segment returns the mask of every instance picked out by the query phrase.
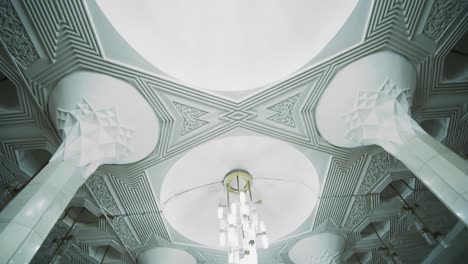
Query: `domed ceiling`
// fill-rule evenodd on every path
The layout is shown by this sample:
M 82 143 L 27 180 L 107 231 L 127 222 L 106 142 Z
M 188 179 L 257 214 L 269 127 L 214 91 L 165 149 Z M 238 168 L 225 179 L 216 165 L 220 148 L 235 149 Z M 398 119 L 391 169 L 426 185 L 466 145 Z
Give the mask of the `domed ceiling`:
M 157 68 L 194 88 L 222 91 L 238 91 L 258 88 L 283 79 L 298 70 L 313 58 L 335 36 L 354 9 L 357 0 L 340 1 L 302 0 L 287 1 L 279 0 L 262 0 L 258 1 L 240 0 L 219 1 L 215 0 L 189 1 L 177 0 L 173 1 L 151 0 L 139 1 L 137 5 L 130 1 L 99 0 L 97 2 L 113 26 L 132 47 Z
M 273 243 L 285 237 L 297 229 L 311 216 L 318 198 L 319 188 L 319 178 L 313 163 L 299 151 L 281 141 L 272 138 L 256 136 L 233 136 L 214 140 L 199 146 L 190 151 L 177 161 L 167 174 L 161 188 L 161 200 L 163 214 L 170 225 L 180 233 L 191 240 L 206 246 L 220 249 L 218 234 L 219 230 L 218 217 L 213 217 L 218 205 L 226 203 L 226 189 L 222 183 L 226 174 L 235 169 L 241 169 L 249 172 L 253 179 L 251 190 L 254 201 L 261 200 L 261 204 L 258 208 L 259 216 L 267 223 L 269 240 Z

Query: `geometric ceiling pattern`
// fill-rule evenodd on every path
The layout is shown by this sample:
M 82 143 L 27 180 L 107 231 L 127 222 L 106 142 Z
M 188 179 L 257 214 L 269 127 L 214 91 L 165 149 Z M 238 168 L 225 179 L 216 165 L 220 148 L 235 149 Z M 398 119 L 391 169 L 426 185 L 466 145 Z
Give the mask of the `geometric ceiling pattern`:
M 159 71 L 138 59 L 121 57 L 118 49 L 125 47 L 122 40 L 100 14 L 96 3 L 91 0 L 66 1 L 0 0 L 0 71 L 16 88 L 17 106 L 0 113 L 0 186 L 5 189 L 24 185 L 30 177 L 21 168 L 17 153 L 26 150 L 45 150 L 53 154 L 61 142 L 47 115 L 47 98 L 56 82 L 67 74 L 77 70 L 92 70 L 122 79 L 134 85 L 147 100 L 158 116 L 161 127 L 159 143 L 155 151 L 142 161 L 128 165 L 105 165 L 100 167 L 79 191 L 68 207 L 71 215 L 76 208 L 86 208 L 89 220 L 73 238 L 65 239 L 72 224 L 67 217 L 59 220 L 33 262 L 46 264 L 55 253 L 50 250 L 57 241 L 71 241 L 58 252 L 71 263 L 99 263 L 96 252 L 108 247 L 115 249 L 116 262 L 134 263 L 138 253 L 155 246 L 173 247 L 186 250 L 201 263 L 225 263 L 225 253 L 183 242 L 179 234 L 166 224 L 161 214 L 158 191 L 152 188 L 149 177 L 163 177 L 171 165 L 188 150 L 209 140 L 241 131 L 253 135 L 266 135 L 289 143 L 304 152 L 314 150 L 329 156 L 330 160 L 315 214 L 296 232 L 259 253 L 259 263 L 292 263 L 288 256 L 289 249 L 300 239 L 325 230 L 337 230 L 347 237 L 346 255 L 352 263 L 355 255 L 374 263 L 384 262 L 377 239 L 367 239 L 364 234 L 369 222 L 386 225 L 385 238 L 392 242 L 402 259 L 409 263 L 420 262 L 431 250 L 419 236 L 409 220 L 400 214 L 398 204 L 383 208 L 382 193 L 389 183 L 405 181 L 410 189 L 404 198 L 419 205 L 429 226 L 442 233 L 448 233 L 456 221 L 442 204 L 399 162 L 377 146 L 346 149 L 333 146 L 321 138 L 314 121 L 315 106 L 327 85 L 340 68 L 375 51 L 386 49 L 400 53 L 417 66 L 418 80 L 412 108 L 413 118 L 418 122 L 441 119 L 448 120 L 447 133 L 442 142 L 458 153 L 468 153 L 468 80 L 451 80 L 444 77 L 444 64 L 452 50 L 468 31 L 468 2 L 463 0 L 414 1 L 410 0 L 361 0 L 350 18 L 354 26 L 345 26 L 331 43 L 343 43 L 342 39 L 350 35 L 355 36 L 344 44 L 332 45 L 290 78 L 242 99 L 232 100 L 170 81 Z M 110 37 L 116 43 L 108 43 Z

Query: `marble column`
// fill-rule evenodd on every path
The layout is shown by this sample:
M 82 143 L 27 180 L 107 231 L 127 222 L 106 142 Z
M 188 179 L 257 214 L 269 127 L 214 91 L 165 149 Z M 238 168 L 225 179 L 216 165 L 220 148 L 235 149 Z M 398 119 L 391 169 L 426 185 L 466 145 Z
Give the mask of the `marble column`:
M 197 260 L 193 256 L 187 252 L 183 250 L 172 248 L 160 247 L 156 247 L 143 252 L 137 256 L 137 264 L 143 264 L 166 263 L 175 263 L 192 264 L 196 264 Z
M 296 264 L 337 264 L 341 263 L 341 254 L 343 253 L 346 243 L 346 239 L 341 235 L 329 232 L 325 232 L 299 240 L 289 251 L 289 258 Z
M 410 62 L 400 55 L 389 51 L 382 51 L 363 58 L 347 66 L 338 73 L 327 88 L 318 105 L 316 115 L 316 119 L 319 130 L 324 138 L 332 144 L 342 147 L 355 147 L 375 144 L 382 147 L 406 165 L 413 173 L 419 179 L 456 215 L 468 225 L 468 163 L 449 149 L 426 133 L 412 118 L 410 114 L 411 99 L 416 83 L 416 72 Z
M 156 117 L 144 100 L 135 90 L 132 86 L 120 80 L 90 72 L 76 72 L 60 81 L 51 97 L 53 102 L 48 102 L 56 111 L 53 115 L 56 119 L 56 126 L 63 138 L 63 142 L 49 162 L 17 196 L 6 206 L 0 214 L 0 263 L 27 263 L 31 260 L 54 225 L 77 191 L 91 174 L 102 164 L 118 164 L 137 161 L 149 154 L 148 150 L 134 150 L 135 146 L 145 144 L 140 140 L 146 140 L 150 148 L 155 148 L 157 137 L 152 139 L 146 138 L 134 140 L 135 134 L 146 135 L 140 131 L 142 126 L 135 125 L 126 118 L 121 119 L 118 114 L 125 110 L 125 104 L 129 103 L 146 105 L 147 109 L 139 113 L 144 116 L 141 120 L 132 122 L 152 122 L 147 128 L 158 132 L 158 123 Z M 106 85 L 108 96 L 99 96 L 99 84 Z M 124 127 L 123 123 L 127 124 L 133 128 Z M 119 100 L 126 100 L 124 105 Z

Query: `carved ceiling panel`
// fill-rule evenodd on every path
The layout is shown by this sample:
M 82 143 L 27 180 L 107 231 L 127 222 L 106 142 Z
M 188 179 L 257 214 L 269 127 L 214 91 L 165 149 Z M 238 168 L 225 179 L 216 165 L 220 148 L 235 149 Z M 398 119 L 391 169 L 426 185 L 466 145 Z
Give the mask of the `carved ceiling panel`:
M 161 137 L 156 150 L 147 158 L 132 165 L 102 166 L 86 183 L 89 194 L 85 198 L 103 218 L 99 230 L 110 233 L 122 248 L 122 261 L 131 263 L 139 252 L 151 246 L 165 246 L 183 248 L 195 257 L 199 263 L 225 263 L 225 255 L 217 251 L 195 247 L 184 247 L 172 243 L 167 227 L 160 213 L 160 208 L 149 183 L 147 169 L 175 160 L 188 150 L 198 145 L 238 129 L 273 137 L 305 149 L 312 149 L 332 156 L 315 215 L 308 231 L 300 235 L 304 237 L 312 233 L 324 223 L 329 222 L 347 231 L 348 247 L 355 246 L 361 239 L 356 229 L 369 220 L 369 214 L 377 205 L 370 197 L 374 191 L 398 165 L 392 157 L 377 147 L 342 149 L 326 143 L 321 137 L 314 124 L 314 108 L 326 86 L 340 68 L 351 62 L 378 50 L 389 49 L 401 53 L 418 66 L 418 82 L 412 110 L 414 118 L 419 122 L 432 118 L 448 117 L 450 122 L 445 143 L 456 151 L 468 152 L 468 122 L 467 107 L 462 103 L 454 106 L 449 99 L 438 105 L 432 103 L 431 98 L 447 96 L 468 96 L 468 82 L 445 82 L 442 77 L 444 61 L 449 52 L 468 30 L 467 2 L 462 0 L 443 1 L 381 0 L 372 1 L 371 12 L 367 16 L 367 30 L 361 42 L 314 65 L 306 68 L 284 81 L 241 100 L 232 100 L 173 82 L 158 72 L 154 73 L 133 64 L 110 59 L 108 49 L 101 40 L 104 33 L 97 30 L 95 13 L 89 11 L 96 6 L 91 0 L 68 1 L 0 0 L 0 70 L 17 88 L 19 107 L 17 111 L 5 113 L 0 111 L 0 129 L 12 129 L 9 135 L 0 135 L 0 182 L 2 186 L 18 180 L 23 185 L 29 177 L 20 168 L 14 152 L 18 150 L 40 148 L 54 153 L 60 141 L 46 113 L 48 96 L 57 81 L 72 71 L 86 69 L 104 73 L 130 82 L 144 95 L 161 121 Z M 287 254 L 298 238 L 291 238 L 273 245 L 268 251 L 260 251 L 260 263 L 292 263 Z M 91 263 L 89 246 L 76 242 L 68 248 L 65 254 L 77 263 Z M 409 260 L 409 250 L 417 251 L 420 255 L 428 250 L 419 243 L 406 245 L 407 238 L 395 236 L 396 246 Z M 421 185 L 412 198 L 420 204 L 434 198 Z M 60 237 L 66 227 L 59 222 L 50 237 Z M 14 133 L 14 129 L 37 131 L 35 135 Z M 379 252 L 371 249 L 375 263 L 383 259 Z M 454 219 L 446 219 L 444 226 L 433 227 L 442 230 L 451 224 Z M 37 263 L 43 263 L 48 256 L 39 254 Z M 116 43 L 122 44 L 123 39 L 117 39 Z

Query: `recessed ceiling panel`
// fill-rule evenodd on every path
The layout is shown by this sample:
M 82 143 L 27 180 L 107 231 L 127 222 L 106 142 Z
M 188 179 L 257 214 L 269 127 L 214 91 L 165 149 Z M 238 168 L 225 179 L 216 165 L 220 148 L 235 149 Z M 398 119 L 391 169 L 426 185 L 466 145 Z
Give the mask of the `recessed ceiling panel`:
M 355 7 L 357 0 L 287 0 L 228 0 L 224 1 L 210 0 L 185 1 L 181 0 L 142 0 L 137 3 L 132 1 L 98 0 L 98 4 L 110 22 L 129 44 L 154 66 L 185 83 L 198 88 L 220 91 L 236 91 L 257 88 L 282 79 L 296 71 L 319 53 L 326 44 L 335 36 Z
M 273 242 L 285 236 L 294 231 L 309 217 L 315 206 L 319 190 L 319 183 L 317 173 L 313 165 L 307 157 L 293 147 L 281 141 L 267 137 L 255 136 L 234 136 L 208 142 L 192 150 L 175 163 L 168 173 L 162 185 L 160 200 L 164 217 L 173 228 L 182 235 L 195 242 L 214 248 L 219 248 L 219 225 L 217 215 L 217 206 L 221 203 L 226 204 L 226 197 L 227 193 L 222 182 L 227 173 L 234 169 L 242 169 L 247 171 L 253 176 L 252 192 L 253 200 L 262 200 L 262 204 L 258 207 L 260 217 L 266 222 L 269 240 Z

